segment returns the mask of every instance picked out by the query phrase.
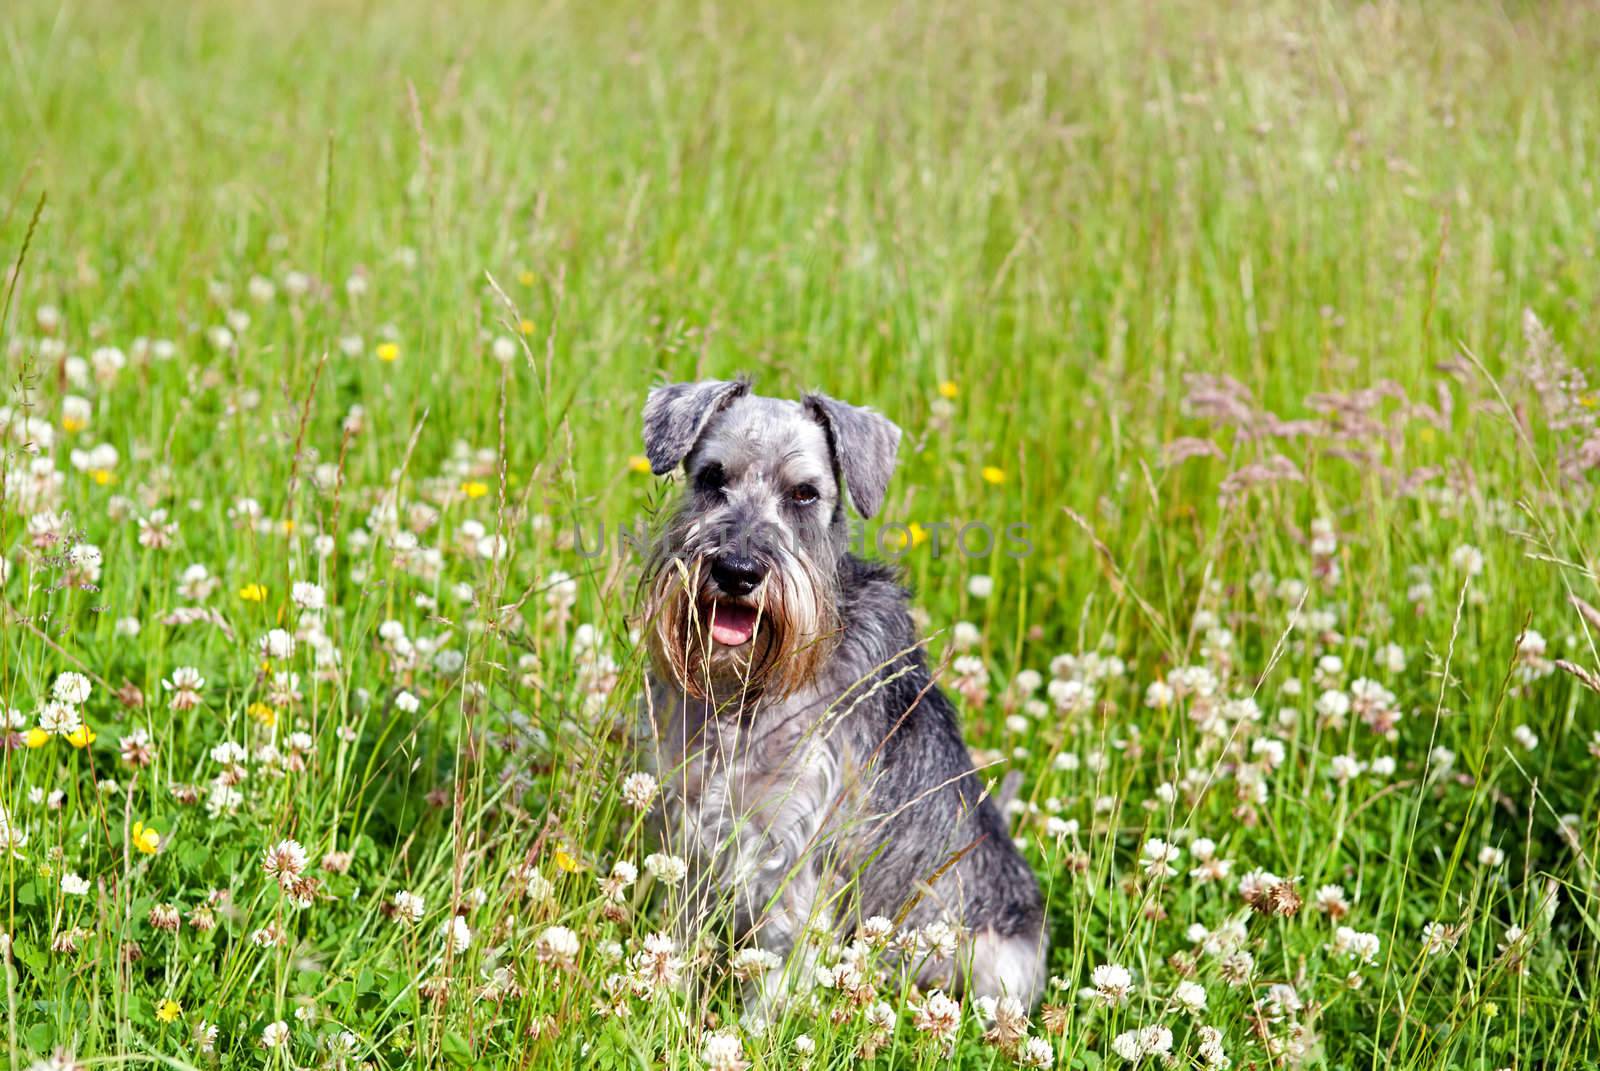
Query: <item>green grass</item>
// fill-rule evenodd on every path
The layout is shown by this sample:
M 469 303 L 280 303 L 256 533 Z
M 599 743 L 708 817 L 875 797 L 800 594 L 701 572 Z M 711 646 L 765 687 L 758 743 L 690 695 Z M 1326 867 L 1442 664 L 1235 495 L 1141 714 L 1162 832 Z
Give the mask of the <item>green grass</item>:
M 1031 1026 L 1062 1067 L 1117 1065 L 1116 1034 L 1165 1023 L 1185 1064 L 1213 1026 L 1235 1067 L 1586 1067 L 1600 1046 L 1596 697 L 1549 660 L 1600 668 L 1592 636 L 1567 595 L 1598 601 L 1594 476 L 1570 461 L 1600 415 L 1589 387 L 1535 389 L 1561 361 L 1596 368 L 1600 17 L 1587 5 L 1079 4 L 586 5 L 12 2 L 0 12 L 0 255 L 10 267 L 1 332 L 11 423 L 0 512 L 0 707 L 19 711 L 0 786 L 15 848 L 0 875 L 10 1067 L 51 1056 L 203 1066 L 701 1067 L 707 1032 L 735 1028 L 744 1009 L 715 933 L 680 954 L 682 980 L 650 996 L 607 995 L 648 933 L 669 928 L 681 894 L 644 875 L 608 919 L 597 877 L 661 849 L 619 793 L 636 762 L 612 727 L 634 707 L 642 661 L 628 631 L 637 562 L 577 554 L 571 537 L 644 519 L 669 490 L 634 470 L 640 405 L 651 382 L 748 371 L 766 394 L 818 388 L 888 413 L 907 433 L 883 520 L 1028 525 L 1028 557 L 904 554 L 938 662 L 977 654 L 992 680 L 961 703 L 974 751 L 1025 776 L 1015 830 L 1049 890 L 1055 986 Z M 916 996 L 890 971 L 876 985 L 898 1026 L 877 1038 L 842 993 L 823 990 L 741 1046 L 756 1067 L 1012 1067 L 968 1006 L 950 1050 L 916 1030 Z M 1006 689 L 1017 672 L 1092 651 L 1124 662 L 1084 709 L 1039 711 Z M 289 600 L 294 580 L 318 581 L 329 605 L 288 661 L 301 693 L 273 707 L 259 638 L 312 623 Z M 88 673 L 90 746 L 24 740 L 64 671 Z M 1382 682 L 1403 714 L 1391 737 L 1314 704 L 1362 677 Z M 304 844 L 321 890 L 298 910 L 261 867 L 265 850 L 287 837 Z M 1253 915 L 1236 887 L 1256 867 L 1293 880 L 1306 905 L 1294 916 Z M 1148 685 L 1204 665 L 1229 703 L 1146 704 Z M 250 749 L 235 808 L 207 813 L 224 741 Z M 1110 1011 L 1076 995 L 1105 962 L 1133 970 L 1134 995 Z M 1254 968 L 1199 950 L 1186 931 L 1236 920 Z M 173 711 L 161 682 L 188 665 L 206 678 L 198 707 Z M 1183 846 L 1177 875 L 1147 877 L 1138 857 L 1151 836 Z M 559 923 L 580 940 L 574 965 L 540 962 L 538 935 Z M 1340 923 L 1380 938 L 1369 966 L 1329 950 Z M 127 355 L 114 377 L 74 383 L 75 362 L 109 346 Z M 1199 837 L 1234 865 L 1225 882 L 1191 879 Z M 178 530 L 169 548 L 141 546 L 139 520 L 163 508 Z M 1211 415 L 1203 375 L 1233 377 L 1231 419 Z M 448 957 L 439 931 L 459 903 L 473 941 Z M 147 768 L 122 762 L 118 742 L 142 727 L 155 753 Z M 1338 924 L 1312 902 L 1322 885 L 1343 885 L 1350 913 Z M 1209 996 L 1199 1016 L 1169 1007 L 1185 973 Z M 418 647 L 410 665 L 378 636 L 392 619 Z M 1340 784 L 1334 757 L 1394 760 Z M 71 566 L 80 543 L 103 552 L 98 584 Z M 415 926 L 385 910 L 403 889 L 423 898 Z M 179 591 L 192 563 L 221 582 L 206 596 Z M 618 679 L 596 666 L 579 626 L 594 625 Z M 64 427 L 66 395 L 87 400 L 87 427 Z M 480 990 L 503 966 L 516 991 L 488 1000 Z M 160 903 L 185 916 L 175 935 L 151 925 Z M 1517 650 L 1527 626 L 1549 640 L 1543 659 Z M 215 610 L 215 622 L 163 623 L 192 605 Z M 160 832 L 155 855 L 133 844 L 136 821 Z M 1209 440 L 1204 456 L 1171 461 L 1185 437 Z M 201 1020 L 219 1027 L 213 1054 L 191 1040 Z M 287 1044 L 263 1050 L 263 1028 L 287 1021 Z M 976 625 L 976 646 L 955 652 L 954 623 Z M 1453 559 L 1462 545 L 1482 551 L 1478 576 Z M 1261 770 L 1265 739 L 1281 741 L 1282 765 Z M 347 872 L 318 870 L 327 852 L 350 852 Z M 526 895 L 532 872 L 554 884 L 548 901 Z M 1315 428 L 1276 436 L 1266 413 Z M 1428 955 L 1428 923 L 1456 938 Z M 187 921 L 210 901 L 214 930 Z

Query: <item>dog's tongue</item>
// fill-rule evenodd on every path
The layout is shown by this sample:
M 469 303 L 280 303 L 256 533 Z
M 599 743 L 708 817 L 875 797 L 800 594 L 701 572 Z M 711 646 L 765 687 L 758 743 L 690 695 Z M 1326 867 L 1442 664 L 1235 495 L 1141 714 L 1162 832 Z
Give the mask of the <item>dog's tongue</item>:
M 756 628 L 757 612 L 755 607 L 723 602 L 713 604 L 711 627 L 711 634 L 714 641 L 725 646 L 738 647 L 750 641 Z

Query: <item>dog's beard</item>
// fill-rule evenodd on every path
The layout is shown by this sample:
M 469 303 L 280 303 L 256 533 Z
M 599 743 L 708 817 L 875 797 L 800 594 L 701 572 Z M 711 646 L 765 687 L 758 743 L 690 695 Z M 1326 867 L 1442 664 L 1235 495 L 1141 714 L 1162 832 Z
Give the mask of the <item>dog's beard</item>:
M 705 558 L 672 558 L 661 560 L 645 578 L 644 622 L 652 661 L 658 675 L 674 682 L 686 695 L 722 705 L 757 697 L 768 699 L 787 696 L 812 677 L 836 640 L 837 622 L 828 587 L 809 561 L 789 557 L 770 570 L 760 589 L 748 599 L 727 599 L 708 581 L 709 563 Z

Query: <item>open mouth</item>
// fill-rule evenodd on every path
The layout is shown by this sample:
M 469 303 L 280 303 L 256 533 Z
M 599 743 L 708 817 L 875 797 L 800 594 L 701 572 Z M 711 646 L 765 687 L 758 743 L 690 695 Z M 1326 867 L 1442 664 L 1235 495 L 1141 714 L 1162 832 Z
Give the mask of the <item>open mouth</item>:
M 724 600 L 713 600 L 709 607 L 710 635 L 715 643 L 729 647 L 743 646 L 751 640 L 756 629 L 758 612 L 756 607 Z

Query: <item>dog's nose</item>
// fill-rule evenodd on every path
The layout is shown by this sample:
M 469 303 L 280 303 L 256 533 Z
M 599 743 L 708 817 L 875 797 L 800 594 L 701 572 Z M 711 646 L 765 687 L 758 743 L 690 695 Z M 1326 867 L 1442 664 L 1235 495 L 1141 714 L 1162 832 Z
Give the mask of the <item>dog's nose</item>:
M 711 565 L 711 576 L 726 595 L 738 597 L 747 595 L 761 583 L 767 571 L 765 566 L 754 558 L 738 554 L 724 554 L 715 558 Z

